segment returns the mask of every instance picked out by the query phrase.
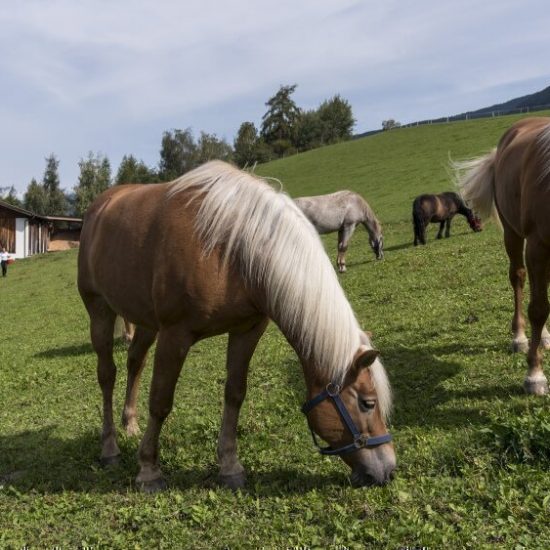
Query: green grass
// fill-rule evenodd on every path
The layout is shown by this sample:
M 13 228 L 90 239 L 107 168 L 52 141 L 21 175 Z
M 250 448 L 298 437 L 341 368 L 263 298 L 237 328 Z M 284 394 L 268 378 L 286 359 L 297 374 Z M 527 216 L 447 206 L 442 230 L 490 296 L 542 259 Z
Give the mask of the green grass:
M 517 116 L 445 125 L 404 129 L 299 155 L 260 168 L 261 173 L 280 178 L 292 196 L 323 193 L 345 187 L 359 191 L 370 201 L 385 229 L 386 259 L 376 263 L 363 229 L 354 234 L 348 254 L 348 272 L 340 278 L 363 327 L 372 331 L 393 385 L 396 400 L 392 425 L 398 462 L 397 477 L 388 487 L 360 490 L 350 488 L 347 468 L 340 460 L 316 455 L 300 406 L 305 392 L 298 360 L 277 329 L 271 325 L 254 355 L 239 431 L 240 456 L 250 475 L 247 490 L 235 494 L 216 485 L 215 450 L 223 397 L 225 336 L 203 342 L 191 351 L 177 388 L 176 405 L 161 435 L 161 460 L 171 490 L 153 497 L 135 490 L 137 440 L 121 435 L 122 466 L 107 471 L 98 467 L 101 395 L 95 378 L 95 359 L 89 343 L 87 318 L 75 287 L 76 251 L 58 253 L 15 262 L 0 283 L 1 333 L 0 358 L 0 548 L 92 545 L 96 548 L 284 548 L 304 545 L 313 548 L 395 548 L 420 544 L 432 548 L 542 548 L 550 546 L 550 399 L 524 396 L 521 387 L 525 371 L 525 356 L 510 354 L 512 298 L 507 279 L 507 263 L 499 230 L 490 223 L 482 233 L 472 234 L 463 218 L 454 220 L 451 239 L 435 241 L 436 226 L 430 228 L 427 247 L 412 247 L 411 204 L 415 194 L 450 189 L 446 159 L 476 155 L 489 149 Z M 118 342 L 115 356 L 120 372 L 115 395 L 117 418 L 123 401 L 125 348 Z M 150 368 L 142 383 L 140 425 L 145 426 Z M 323 237 L 332 261 L 335 255 L 336 236 Z

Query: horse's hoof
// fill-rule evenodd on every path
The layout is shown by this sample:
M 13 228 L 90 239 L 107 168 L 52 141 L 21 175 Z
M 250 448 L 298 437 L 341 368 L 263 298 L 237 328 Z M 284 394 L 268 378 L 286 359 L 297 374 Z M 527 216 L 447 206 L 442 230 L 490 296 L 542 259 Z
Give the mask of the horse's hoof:
M 227 475 L 219 474 L 218 478 L 220 484 L 234 491 L 245 488 L 246 483 L 246 474 L 244 472 L 237 474 L 233 474 Z
M 153 480 L 147 481 L 137 482 L 137 487 L 138 485 L 139 490 L 147 494 L 152 494 L 167 490 L 167 483 L 163 477 L 160 477 Z
M 118 466 L 120 462 L 120 455 L 112 455 L 114 456 L 102 457 L 100 459 L 100 463 L 102 467 L 107 468 L 111 467 Z
M 548 382 L 544 375 L 537 377 L 526 377 L 524 384 L 524 388 L 527 394 L 534 395 L 546 395 L 549 393 L 549 389 Z
M 527 352 L 529 348 L 529 343 L 527 339 L 523 340 L 513 340 L 512 345 L 512 352 L 516 353 L 520 352 L 521 353 L 527 353 Z

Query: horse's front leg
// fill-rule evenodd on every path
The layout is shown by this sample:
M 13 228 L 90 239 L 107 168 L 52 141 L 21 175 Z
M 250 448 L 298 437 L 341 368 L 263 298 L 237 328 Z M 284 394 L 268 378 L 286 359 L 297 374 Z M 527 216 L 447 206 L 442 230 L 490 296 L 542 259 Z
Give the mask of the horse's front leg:
M 246 394 L 248 366 L 257 344 L 268 324 L 268 318 L 262 320 L 250 330 L 244 333 L 230 333 L 227 352 L 227 378 L 225 388 L 225 396 L 223 418 L 219 436 L 217 452 L 220 471 L 219 478 L 221 483 L 234 490 L 244 487 L 246 480 L 246 473 L 238 458 L 237 451 L 237 429 L 239 413 Z
M 159 464 L 159 436 L 164 421 L 170 412 L 172 408 L 176 384 L 184 361 L 193 340 L 188 331 L 179 325 L 160 328 L 155 355 L 154 367 L 149 399 L 149 418 L 146 430 L 141 442 L 138 453 L 140 468 L 136 481 L 139 487 L 146 492 L 154 492 L 167 488 Z
M 439 230 L 437 234 L 436 239 L 438 239 L 438 240 L 442 238 L 445 224 L 445 221 L 441 221 L 440 224 Z
M 446 227 L 445 234 L 445 238 L 449 238 L 450 236 L 450 229 L 452 218 L 453 217 L 449 217 L 446 221 L 445 223 Z
M 156 337 L 156 332 L 140 327 L 136 327 L 129 347 L 127 361 L 127 382 L 125 403 L 122 415 L 122 423 L 126 430 L 127 434 L 131 436 L 139 434 L 139 428 L 137 420 L 137 400 L 140 376 L 146 363 L 146 356 L 149 349 L 153 343 Z
M 349 241 L 354 232 L 355 228 L 355 224 L 350 224 L 348 225 L 344 225 L 339 229 L 338 234 L 338 247 L 337 264 L 338 270 L 341 274 L 346 271 L 345 255 L 348 247 Z
M 543 372 L 542 363 L 542 353 L 539 349 L 543 328 L 550 312 L 550 305 L 548 299 L 548 278 L 550 270 L 550 249 L 543 245 L 535 236 L 531 236 L 527 239 L 526 256 L 530 287 L 530 300 L 528 311 L 531 328 L 531 340 L 528 353 L 528 373 L 523 385 L 528 394 L 544 395 L 549 393 L 548 382 Z
M 528 340 L 525 331 L 525 322 L 522 311 L 523 305 L 523 292 L 526 276 L 523 251 L 524 245 L 524 239 L 516 234 L 510 227 L 503 223 L 505 248 L 509 259 L 509 280 L 513 290 L 514 296 L 514 312 L 512 320 L 512 329 L 513 335 L 512 348 L 514 352 L 526 352 L 528 348 Z
M 120 452 L 117 442 L 115 425 L 113 419 L 113 392 L 116 376 L 116 366 L 113 359 L 113 334 L 116 315 L 102 298 L 98 296 L 82 296 L 90 317 L 90 329 L 92 346 L 97 355 L 97 375 L 103 398 L 103 426 L 101 438 L 101 450 L 100 461 L 103 466 L 107 466 L 118 463 Z

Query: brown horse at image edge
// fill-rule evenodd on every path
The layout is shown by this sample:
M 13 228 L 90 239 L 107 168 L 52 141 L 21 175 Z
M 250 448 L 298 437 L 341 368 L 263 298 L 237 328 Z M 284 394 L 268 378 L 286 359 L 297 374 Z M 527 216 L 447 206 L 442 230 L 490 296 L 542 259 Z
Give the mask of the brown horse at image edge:
M 154 185 L 124 185 L 109 189 L 97 198 L 85 216 L 78 261 L 78 288 L 90 317 L 91 342 L 98 358 L 98 377 L 103 397 L 102 464 L 116 463 L 120 454 L 113 417 L 113 391 L 116 369 L 113 359 L 113 329 L 117 314 L 136 325 L 127 360 L 127 388 L 122 420 L 128 434 L 138 434 L 136 403 L 139 380 L 148 350 L 157 338 L 149 400 L 149 420 L 138 451 L 140 469 L 136 481 L 144 491 L 155 491 L 166 487 L 159 464 L 159 435 L 164 421 L 172 409 L 176 382 L 189 349 L 198 340 L 229 332 L 224 410 L 217 448 L 220 482 L 234 489 L 245 485 L 245 471 L 238 458 L 236 438 L 239 412 L 245 396 L 248 364 L 270 318 L 275 322 L 296 352 L 302 365 L 309 402 L 303 407 L 311 430 L 330 444 L 320 452 L 339 455 L 352 469 L 352 483 L 357 486 L 387 483 L 396 465 L 394 450 L 385 426 L 391 405 L 391 393 L 387 375 L 367 335 L 360 328 L 315 230 L 289 197 L 272 189 L 265 181 L 217 160 L 206 164 L 172 182 Z
M 504 233 L 504 242 L 509 261 L 509 278 L 514 294 L 514 313 L 512 321 L 513 347 L 514 351 L 527 351 L 528 371 L 523 386 L 529 394 L 548 394 L 548 382 L 543 372 L 541 347 L 550 349 L 550 335 L 545 325 L 550 309 L 548 298 L 548 286 L 550 278 L 550 118 L 537 117 L 522 119 L 505 132 L 495 149 L 484 156 L 468 161 L 455 163 L 457 182 L 466 201 L 483 216 L 494 216 L 501 222 Z M 531 329 L 531 339 L 529 343 L 525 333 L 525 323 L 522 311 L 523 289 L 527 273 L 530 285 L 530 298 L 528 313 Z

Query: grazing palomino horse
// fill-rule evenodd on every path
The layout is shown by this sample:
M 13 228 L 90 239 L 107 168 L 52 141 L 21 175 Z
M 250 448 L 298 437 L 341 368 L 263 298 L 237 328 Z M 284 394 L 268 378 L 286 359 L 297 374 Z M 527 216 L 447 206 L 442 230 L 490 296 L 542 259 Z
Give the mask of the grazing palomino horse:
M 466 205 L 459 195 L 453 192 L 445 192 L 437 195 L 429 194 L 420 195 L 413 200 L 413 215 L 414 243 L 415 247 L 419 243 L 426 245 L 426 228 L 429 223 L 440 223 L 440 227 L 436 238 L 441 239 L 443 235 L 443 231 L 446 225 L 445 234 L 446 239 L 450 236 L 450 227 L 452 219 L 457 213 L 465 216 L 472 230 L 477 232 L 482 230 L 480 221 Z
M 531 394 L 548 394 L 548 383 L 542 369 L 542 356 L 539 346 L 550 349 L 550 336 L 545 325 L 549 313 L 548 288 L 550 273 L 550 118 L 526 118 L 516 123 L 503 135 L 495 149 L 486 155 L 470 161 L 456 163 L 458 184 L 466 201 L 483 216 L 493 215 L 499 219 L 503 227 L 505 248 L 509 258 L 509 279 L 514 292 L 515 309 L 512 324 L 514 351 L 528 351 L 528 371 L 524 384 L 525 390 Z M 526 274 L 524 258 L 524 248 L 530 287 L 530 298 L 528 313 L 531 326 L 531 340 L 529 344 L 525 333 L 525 323 L 522 312 L 522 297 Z
M 296 198 L 295 202 L 321 235 L 322 234 L 338 231 L 338 246 L 337 265 L 339 272 L 346 272 L 345 254 L 347 250 L 349 241 L 358 224 L 363 224 L 369 235 L 370 244 L 378 260 L 383 258 L 383 244 L 382 227 L 367 202 L 359 194 L 346 190 L 324 195 Z
M 148 348 L 157 340 L 149 402 L 149 421 L 138 451 L 140 470 L 136 481 L 144 491 L 155 491 L 165 487 L 159 463 L 159 435 L 164 421 L 172 409 L 176 382 L 189 349 L 198 340 L 229 332 L 224 410 L 218 445 L 220 480 L 231 488 L 243 487 L 246 473 L 238 458 L 236 439 L 238 416 L 245 395 L 248 364 L 270 317 L 279 327 L 301 360 L 309 400 L 303 408 L 311 429 L 331 445 L 321 450 L 326 454 L 339 454 L 352 469 L 352 481 L 356 486 L 387 483 L 395 467 L 395 453 L 385 424 L 392 398 L 386 373 L 367 335 L 360 328 L 327 257 L 318 234 L 289 197 L 272 189 L 265 181 L 217 160 L 206 164 L 172 182 L 155 185 L 120 185 L 107 190 L 95 200 L 84 218 L 78 262 L 78 288 L 90 317 L 92 344 L 98 358 L 98 377 L 103 395 L 103 424 L 101 457 L 103 464 L 116 463 L 120 452 L 116 439 L 112 400 L 116 369 L 113 359 L 113 327 L 117 313 L 136 326 L 127 359 L 128 380 L 122 423 L 129 434 L 137 434 L 136 401 L 139 380 Z

